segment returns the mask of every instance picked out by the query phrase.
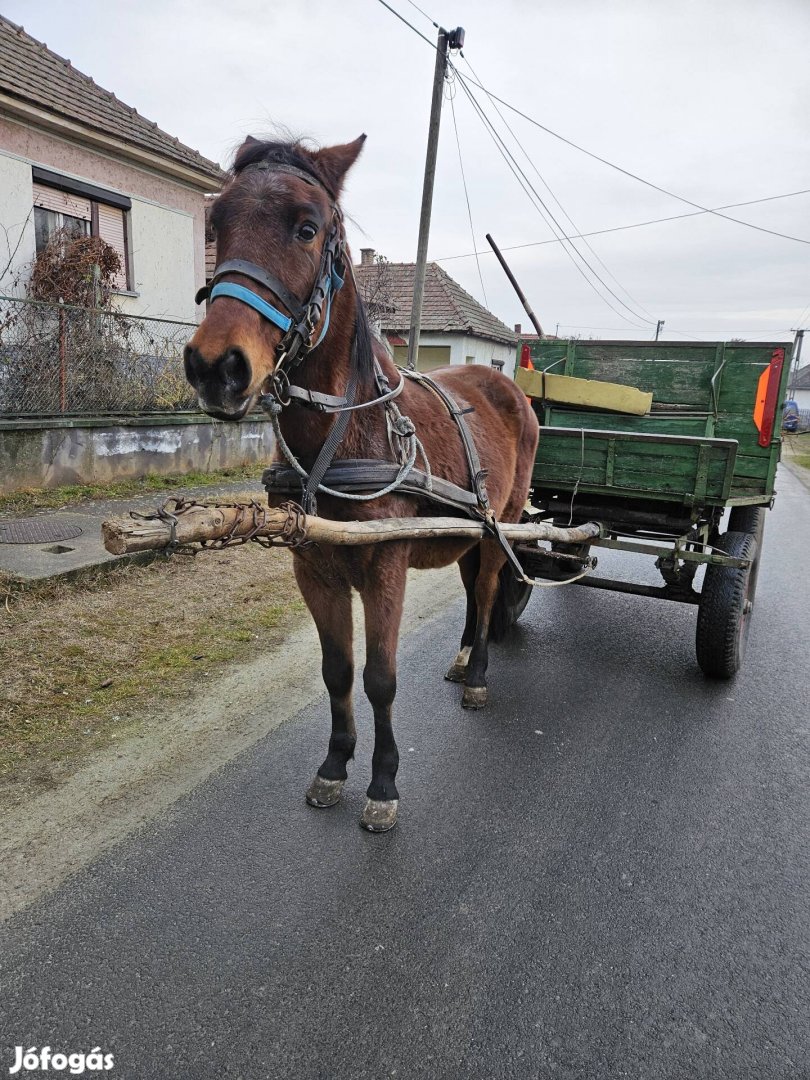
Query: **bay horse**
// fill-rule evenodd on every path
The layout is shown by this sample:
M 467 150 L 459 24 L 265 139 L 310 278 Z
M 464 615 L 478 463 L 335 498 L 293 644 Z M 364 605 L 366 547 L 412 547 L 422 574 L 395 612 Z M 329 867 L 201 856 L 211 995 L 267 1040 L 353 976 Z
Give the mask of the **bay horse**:
M 323 476 L 323 462 L 388 463 L 388 475 L 403 472 L 402 445 L 417 446 L 435 486 L 445 480 L 467 491 L 477 483 L 485 491 L 492 515 L 505 522 L 518 522 L 527 498 L 539 428 L 526 397 L 509 378 L 486 366 L 452 366 L 431 373 L 432 383 L 403 378 L 384 345 L 371 335 L 364 306 L 353 278 L 339 201 L 344 178 L 362 150 L 365 134 L 353 142 L 313 150 L 297 141 L 262 141 L 249 137 L 237 151 L 229 178 L 213 206 L 210 223 L 216 237 L 217 261 L 213 288 L 199 291 L 198 300 L 210 296 L 207 313 L 185 349 L 185 371 L 204 411 L 222 420 L 239 420 L 258 402 L 273 407 L 279 447 L 274 454 L 279 467 L 290 461 L 310 481 L 309 510 L 317 493 L 318 514 L 336 520 L 446 515 L 447 507 L 427 493 L 380 483 L 389 493 L 363 501 L 346 501 L 317 480 Z M 366 649 L 363 686 L 373 709 L 375 732 L 371 779 L 360 824 L 372 832 L 384 832 L 396 823 L 399 796 L 396 783 L 399 756 L 391 724 L 396 687 L 396 654 L 408 568 L 436 568 L 458 562 L 467 598 L 466 618 L 458 654 L 445 677 L 464 683 L 462 706 L 479 709 L 486 703 L 488 648 L 507 556 L 495 539 L 457 539 L 388 542 L 360 547 L 313 546 L 293 549 L 294 572 L 301 592 L 316 625 L 322 649 L 322 674 L 330 699 L 332 725 L 327 754 L 307 792 L 307 802 L 316 807 L 332 806 L 339 800 L 356 741 L 353 707 L 352 589 L 359 593 L 364 610 Z M 471 435 L 478 474 L 470 480 L 471 460 L 462 429 Z M 270 491 L 270 505 L 279 506 L 288 496 Z M 392 425 L 391 402 L 397 397 Z

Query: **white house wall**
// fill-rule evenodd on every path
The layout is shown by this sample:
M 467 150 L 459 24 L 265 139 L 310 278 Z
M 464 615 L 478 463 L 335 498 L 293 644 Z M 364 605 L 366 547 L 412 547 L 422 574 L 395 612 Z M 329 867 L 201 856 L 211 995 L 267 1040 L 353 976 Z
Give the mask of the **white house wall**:
M 35 255 L 35 234 L 33 216 L 33 195 L 31 166 L 27 162 L 0 152 L 0 226 L 0 273 L 4 274 L 0 280 L 0 293 L 4 295 L 19 295 L 24 289 L 14 289 L 12 283 L 17 275 L 32 261 Z
M 473 363 L 491 366 L 492 360 L 503 361 L 503 373 L 513 378 L 515 365 L 516 347 L 499 343 L 481 338 L 456 334 L 423 332 L 420 336 L 420 345 L 427 347 L 450 347 L 450 365 L 466 365 L 468 355 L 473 357 Z
M 121 309 L 129 313 L 194 321 L 197 316 L 194 302 L 195 286 L 193 253 L 194 249 L 194 222 L 191 215 L 133 198 L 130 216 L 131 260 L 134 273 L 134 287 L 137 297 L 121 296 Z

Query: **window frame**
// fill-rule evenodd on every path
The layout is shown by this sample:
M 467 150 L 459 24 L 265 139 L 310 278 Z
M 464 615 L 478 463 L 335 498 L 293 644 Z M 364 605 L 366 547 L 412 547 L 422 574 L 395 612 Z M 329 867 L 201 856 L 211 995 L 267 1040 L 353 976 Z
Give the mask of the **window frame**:
M 121 294 L 134 294 L 132 285 L 134 278 L 131 255 L 130 216 L 132 201 L 129 197 L 106 190 L 90 183 L 70 178 L 38 166 L 32 166 L 32 184 L 44 186 L 88 199 L 91 207 L 90 236 L 99 237 L 99 225 L 98 204 L 101 203 L 122 211 L 122 229 L 124 256 L 122 266 L 126 287 L 114 290 Z

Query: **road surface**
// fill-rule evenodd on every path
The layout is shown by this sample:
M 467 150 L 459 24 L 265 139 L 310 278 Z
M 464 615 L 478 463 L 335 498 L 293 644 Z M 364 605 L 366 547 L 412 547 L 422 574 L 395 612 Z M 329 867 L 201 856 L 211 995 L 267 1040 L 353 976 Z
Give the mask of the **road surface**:
M 326 711 L 322 697 L 114 849 L 0 930 L 0 1069 L 12 1066 L 15 1046 L 114 1053 L 113 1077 L 133 1080 L 478 1078 L 786 1080 L 808 1076 L 808 839 L 807 738 L 810 719 L 810 493 L 783 470 L 776 510 L 770 515 L 746 668 L 734 683 L 707 684 L 695 668 L 693 608 L 576 588 L 541 590 L 509 642 L 492 650 L 489 709 L 475 714 L 460 710 L 460 687 L 442 681 L 460 633 L 461 603 L 402 641 L 396 728 L 402 757 L 400 825 L 385 837 L 366 834 L 356 827 L 369 777 L 369 709 L 359 700 L 361 747 L 340 806 L 325 812 L 307 808 L 302 795 L 325 747 Z M 651 562 L 606 557 L 603 569 L 650 574 Z

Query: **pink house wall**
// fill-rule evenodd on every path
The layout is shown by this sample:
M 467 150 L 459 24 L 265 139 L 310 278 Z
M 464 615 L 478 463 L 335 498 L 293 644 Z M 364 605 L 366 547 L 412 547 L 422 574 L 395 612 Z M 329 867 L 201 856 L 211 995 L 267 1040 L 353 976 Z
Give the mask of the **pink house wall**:
M 180 183 L 162 177 L 156 174 L 36 129 L 0 117 L 0 148 L 55 171 L 69 174 L 134 197 L 146 199 L 167 208 L 186 212 L 193 217 L 194 278 L 197 288 L 205 283 L 204 194 Z

